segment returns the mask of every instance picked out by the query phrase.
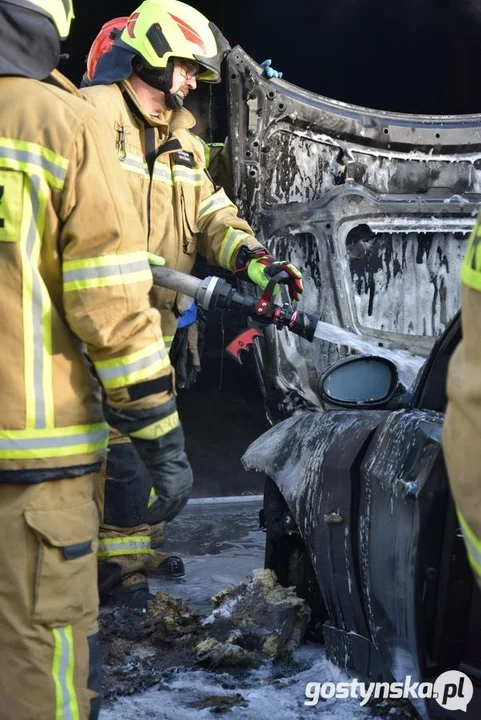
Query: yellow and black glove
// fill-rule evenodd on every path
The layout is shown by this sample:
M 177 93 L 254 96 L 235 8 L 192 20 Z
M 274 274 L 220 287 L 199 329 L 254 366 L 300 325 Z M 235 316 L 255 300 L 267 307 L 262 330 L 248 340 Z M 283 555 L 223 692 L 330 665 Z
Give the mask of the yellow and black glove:
M 279 283 L 287 285 L 291 300 L 298 301 L 303 291 L 302 275 L 298 268 L 287 260 L 278 260 L 273 257 L 264 249 L 252 250 L 243 245 L 239 251 L 236 260 L 236 269 L 234 273 L 240 279 L 253 282 L 264 290 L 273 279 L 276 279 L 273 295 L 279 292 Z

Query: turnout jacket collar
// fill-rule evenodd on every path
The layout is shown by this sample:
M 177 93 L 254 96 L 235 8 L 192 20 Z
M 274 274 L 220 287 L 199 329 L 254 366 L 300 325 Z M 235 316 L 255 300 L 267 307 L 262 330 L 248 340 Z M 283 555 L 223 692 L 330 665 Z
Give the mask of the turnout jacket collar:
M 49 83 L 56 86 L 72 95 L 82 98 L 81 94 L 75 85 L 57 70 L 53 70 L 45 82 Z
M 196 125 L 195 119 L 191 112 L 184 108 L 177 111 L 168 110 L 160 114 L 158 118 L 146 113 L 137 95 L 128 80 L 124 80 L 118 84 L 121 92 L 126 93 L 134 105 L 138 114 L 146 124 L 154 127 L 158 127 L 162 135 L 167 135 L 171 132 L 181 129 L 190 130 Z

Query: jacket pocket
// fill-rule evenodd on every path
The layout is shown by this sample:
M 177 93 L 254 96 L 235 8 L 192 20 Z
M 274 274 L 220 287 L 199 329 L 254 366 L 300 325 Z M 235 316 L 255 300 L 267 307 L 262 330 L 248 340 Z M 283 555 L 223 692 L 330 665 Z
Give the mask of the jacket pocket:
M 73 624 L 88 610 L 95 608 L 97 593 L 96 558 L 98 526 L 98 517 L 96 507 L 92 501 L 72 508 L 57 510 L 25 510 L 25 520 L 38 539 L 38 547 L 33 614 L 33 621 L 50 627 Z
M 183 184 L 180 188 L 182 212 L 183 218 L 183 249 L 185 253 L 192 254 L 196 252 L 197 248 L 197 235 L 198 231 L 197 218 L 197 206 L 195 188 L 189 185 Z

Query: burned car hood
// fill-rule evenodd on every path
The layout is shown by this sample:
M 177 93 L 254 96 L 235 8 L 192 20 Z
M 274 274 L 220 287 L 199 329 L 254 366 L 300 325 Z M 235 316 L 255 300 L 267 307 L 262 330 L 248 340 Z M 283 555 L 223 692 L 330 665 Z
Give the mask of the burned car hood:
M 427 356 L 437 335 L 441 334 L 460 306 L 459 268 L 481 196 L 481 115 L 447 116 L 423 116 L 386 112 L 350 105 L 311 93 L 281 80 L 265 80 L 258 65 L 238 46 L 228 56 L 230 147 L 232 170 L 232 193 L 242 215 L 251 223 L 259 240 L 278 258 L 288 258 L 302 270 L 306 288 L 299 308 L 319 313 L 324 321 L 363 334 L 376 345 L 385 344 Z M 269 328 L 257 353 L 257 364 L 265 392 L 269 418 L 275 422 L 298 410 L 321 408 L 316 391 L 319 374 L 348 349 L 317 340 L 312 343 Z

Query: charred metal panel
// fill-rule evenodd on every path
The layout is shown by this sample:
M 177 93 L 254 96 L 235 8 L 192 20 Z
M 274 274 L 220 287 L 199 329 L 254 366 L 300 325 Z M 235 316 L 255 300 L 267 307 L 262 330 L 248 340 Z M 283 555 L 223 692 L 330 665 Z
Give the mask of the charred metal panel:
M 325 637 L 326 653 L 331 660 L 361 677 L 402 682 L 409 674 L 415 680 L 431 680 L 445 670 L 460 665 L 470 613 L 460 613 L 454 598 L 462 591 L 465 607 L 469 608 L 469 594 L 473 581 L 465 555 L 447 550 L 455 547 L 456 530 L 440 443 L 443 414 L 410 409 L 390 413 L 385 411 L 329 411 L 322 413 L 304 413 L 276 425 L 252 444 L 243 458 L 245 468 L 261 470 L 274 480 L 286 502 L 308 550 L 328 614 Z M 443 633 L 443 645 L 440 651 L 439 628 L 456 630 Z
M 359 547 L 364 605 L 373 642 L 396 681 L 403 681 L 407 674 L 420 681 L 435 677 L 446 668 L 439 665 L 434 641 L 437 625 L 456 624 L 458 641 L 466 630 L 468 619 L 467 614 L 463 617 L 444 606 L 442 613 L 438 612 L 443 605 L 442 596 L 448 590 L 442 584 L 441 565 L 451 562 L 451 556 L 443 557 L 443 543 L 448 527 L 454 539 L 455 527 L 447 522 L 449 507 L 449 490 L 441 449 L 442 414 L 417 410 L 393 412 L 379 427 L 366 455 L 361 471 L 362 490 L 359 518 Z M 450 644 L 450 667 L 457 667 L 461 659 L 461 645 Z M 450 588 L 450 594 L 459 592 L 459 588 Z
M 310 556 L 328 618 L 324 626 L 324 639 L 329 659 L 345 668 L 354 668 L 361 676 L 387 678 L 390 674 L 389 665 L 381 669 L 382 659 L 372 642 L 370 626 L 365 612 L 359 551 L 359 509 L 361 493 L 360 465 L 375 430 L 386 416 L 385 412 L 332 411 L 323 413 L 306 413 L 279 423 L 251 445 L 242 460 L 246 468 L 261 470 L 273 478 L 287 503 Z
M 240 47 L 229 55 L 230 148 L 233 173 L 232 191 L 244 217 L 253 225 L 258 237 L 276 256 L 289 258 L 302 269 L 307 284 L 300 308 L 320 313 L 323 320 L 365 334 L 376 343 L 385 343 L 425 355 L 459 307 L 459 266 L 481 197 L 481 116 L 409 116 L 353 106 L 310 93 L 281 80 L 265 80 L 258 67 Z M 257 360 L 273 422 L 301 408 L 320 408 L 316 392 L 317 375 L 347 350 L 318 341 L 312 345 L 284 333 L 269 332 L 260 348 Z

